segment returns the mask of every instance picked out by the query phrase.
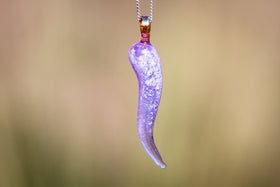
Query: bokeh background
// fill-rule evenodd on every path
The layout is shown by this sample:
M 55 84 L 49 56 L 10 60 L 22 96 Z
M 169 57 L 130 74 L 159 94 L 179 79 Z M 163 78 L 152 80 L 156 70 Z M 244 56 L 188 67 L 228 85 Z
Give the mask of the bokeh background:
M 280 187 L 280 2 L 276 0 L 211 0 L 191 0 L 185 1 L 155 0 L 151 40 L 158 51 L 162 62 L 164 81 L 163 93 L 154 131 L 155 141 L 168 167 L 164 170 L 156 166 L 146 154 L 139 141 L 136 128 L 136 121 L 138 90 L 137 79 L 127 57 L 128 49 L 140 39 L 139 26 L 136 19 L 135 0 L 50 0 L 46 1 L 30 0 L 0 1 L 0 187 L 81 187 L 104 186 L 177 186 L 204 187 Z

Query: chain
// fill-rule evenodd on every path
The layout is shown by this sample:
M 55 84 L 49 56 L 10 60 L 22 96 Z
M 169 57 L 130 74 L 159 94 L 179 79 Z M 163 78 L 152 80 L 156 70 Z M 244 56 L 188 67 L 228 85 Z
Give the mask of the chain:
M 141 15 L 142 17 L 141 13 L 140 4 L 140 0 L 136 0 L 136 4 L 137 14 L 137 18 L 140 23 Z M 150 0 L 150 17 L 149 15 L 150 19 L 150 22 L 152 22 L 153 16 L 153 0 Z

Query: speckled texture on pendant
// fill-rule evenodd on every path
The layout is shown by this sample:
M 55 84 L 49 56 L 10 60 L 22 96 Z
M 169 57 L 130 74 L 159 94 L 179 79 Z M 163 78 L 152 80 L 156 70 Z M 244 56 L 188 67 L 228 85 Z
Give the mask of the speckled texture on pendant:
M 162 72 L 160 59 L 158 54 L 156 50 L 150 42 L 140 42 L 135 44 L 130 48 L 128 56 L 131 64 L 137 76 L 139 85 L 139 98 L 138 102 L 137 125 L 138 135 L 143 146 L 146 151 L 152 159 L 158 166 L 162 168 L 166 168 L 166 165 L 162 159 L 156 146 L 154 142 L 153 135 L 153 128 L 158 108 L 160 102 L 162 87 Z

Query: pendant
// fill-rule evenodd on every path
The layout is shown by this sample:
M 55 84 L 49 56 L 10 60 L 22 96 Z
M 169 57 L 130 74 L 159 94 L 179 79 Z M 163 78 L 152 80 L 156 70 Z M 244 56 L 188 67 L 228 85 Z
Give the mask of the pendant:
M 135 72 L 138 79 L 139 87 L 138 111 L 137 114 L 137 129 L 140 140 L 145 150 L 151 158 L 158 166 L 162 168 L 166 168 L 166 165 L 162 159 L 160 154 L 155 144 L 153 136 L 153 131 L 154 123 L 160 101 L 162 89 L 162 71 L 160 59 L 158 54 L 156 50 L 150 42 L 150 34 L 151 24 L 149 16 L 142 16 L 140 20 L 141 41 L 131 46 L 128 54 L 129 60 Z

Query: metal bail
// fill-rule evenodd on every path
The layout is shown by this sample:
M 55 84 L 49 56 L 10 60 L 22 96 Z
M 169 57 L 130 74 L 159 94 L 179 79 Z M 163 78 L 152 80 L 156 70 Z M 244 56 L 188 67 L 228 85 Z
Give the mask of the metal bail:
M 150 43 L 150 36 L 151 24 L 150 17 L 145 15 L 143 16 L 141 16 L 140 23 L 141 39 L 142 44 L 143 42 L 147 42 Z

